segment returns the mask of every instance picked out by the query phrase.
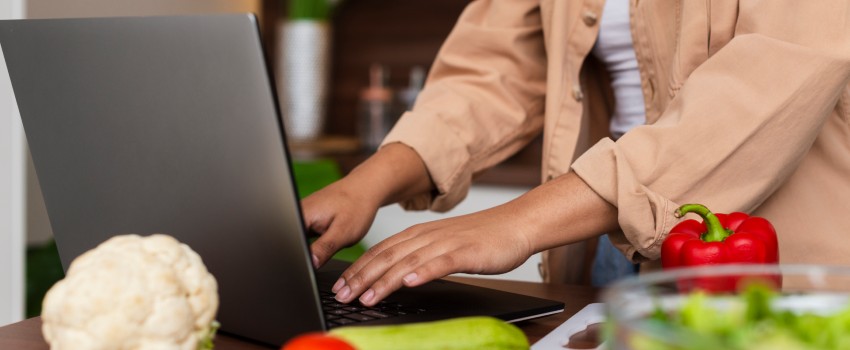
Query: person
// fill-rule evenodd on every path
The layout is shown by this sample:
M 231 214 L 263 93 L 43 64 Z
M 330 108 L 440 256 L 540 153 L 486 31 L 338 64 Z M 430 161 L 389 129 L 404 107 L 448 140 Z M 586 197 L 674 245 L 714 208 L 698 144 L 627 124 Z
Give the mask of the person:
M 544 277 L 547 282 L 570 282 L 576 274 L 576 244 L 605 233 L 624 256 L 634 263 L 657 260 L 661 243 L 677 220 L 672 213 L 681 203 L 700 202 L 719 212 L 741 211 L 768 218 L 778 230 L 781 263 L 850 264 L 850 241 L 841 238 L 850 231 L 850 185 L 850 3 L 844 0 L 804 1 L 630 1 L 630 23 L 646 120 L 614 141 L 609 136 L 612 97 L 609 71 L 590 53 L 597 39 L 603 0 L 479 0 L 469 3 L 435 60 L 427 82 L 413 110 L 403 115 L 376 153 L 345 177 L 302 201 L 306 226 L 321 236 L 312 244 L 314 265 L 321 266 L 339 248 L 357 242 L 366 233 L 379 207 L 397 202 L 409 209 L 447 210 L 463 199 L 474 176 L 511 155 L 543 131 L 542 184 L 514 200 L 481 212 L 415 225 L 375 245 L 343 273 L 333 289 L 338 300 L 373 305 L 401 287 L 413 287 L 455 272 L 490 274 L 510 271 L 536 252 L 544 252 Z

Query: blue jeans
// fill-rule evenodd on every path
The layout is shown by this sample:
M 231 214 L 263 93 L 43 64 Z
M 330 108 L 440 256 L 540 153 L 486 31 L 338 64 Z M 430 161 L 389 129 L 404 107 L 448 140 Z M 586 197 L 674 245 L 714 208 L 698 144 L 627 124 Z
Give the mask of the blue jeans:
M 591 272 L 591 282 L 593 286 L 599 287 L 603 287 L 616 280 L 630 276 L 635 275 L 639 266 L 628 261 L 622 253 L 614 247 L 607 234 L 599 237 L 597 249 Z

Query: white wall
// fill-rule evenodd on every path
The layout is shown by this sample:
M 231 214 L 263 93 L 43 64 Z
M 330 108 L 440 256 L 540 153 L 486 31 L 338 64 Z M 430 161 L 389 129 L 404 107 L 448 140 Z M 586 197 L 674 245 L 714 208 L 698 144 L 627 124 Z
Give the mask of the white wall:
M 24 239 L 25 235 L 25 174 L 24 139 L 22 135 L 22 129 L 4 60 L 0 57 L 0 326 L 21 320 L 23 316 Z M 0 19 L 22 18 L 23 10 L 23 0 L 0 0 Z
M 406 212 L 397 205 L 393 205 L 382 208 L 379 212 L 371 229 L 364 239 L 364 243 L 368 246 L 376 244 L 382 240 L 415 224 L 432 221 L 449 217 L 462 215 L 486 209 L 509 201 L 521 195 L 530 189 L 524 188 L 481 186 L 473 186 L 467 198 L 452 210 L 446 213 L 422 212 Z M 538 265 L 541 261 L 540 254 L 535 254 L 521 266 L 511 272 L 495 276 L 486 276 L 459 274 L 460 276 L 494 278 L 538 282 L 542 281 L 538 271 Z

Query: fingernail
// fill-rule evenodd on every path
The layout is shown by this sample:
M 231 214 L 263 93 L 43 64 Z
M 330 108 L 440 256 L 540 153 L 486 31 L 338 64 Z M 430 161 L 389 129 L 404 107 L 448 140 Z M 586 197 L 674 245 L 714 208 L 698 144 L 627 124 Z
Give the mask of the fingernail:
M 371 302 L 374 297 L 375 293 L 372 289 L 369 289 L 362 295 L 360 299 L 361 303 L 365 304 L 369 304 L 367 303 Z
M 319 267 L 319 261 L 318 257 L 314 254 L 312 256 L 312 260 L 314 267 L 314 268 L 318 269 Z
M 341 278 L 333 285 L 332 290 L 333 293 L 337 293 L 344 285 L 345 287 L 345 280 L 342 278 Z
M 403 277 L 403 281 L 407 284 L 411 284 L 416 281 L 417 277 L 418 279 L 418 274 L 414 272 L 412 273 L 410 273 Z
M 335 296 L 336 300 L 341 302 L 345 300 L 351 293 L 350 287 L 346 286 Z

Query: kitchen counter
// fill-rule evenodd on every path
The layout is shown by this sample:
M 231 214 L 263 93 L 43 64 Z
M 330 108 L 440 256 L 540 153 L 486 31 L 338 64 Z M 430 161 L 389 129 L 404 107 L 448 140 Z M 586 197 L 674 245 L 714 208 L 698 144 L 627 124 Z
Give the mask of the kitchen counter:
M 565 311 L 559 314 L 516 323 L 525 333 L 531 344 L 537 341 L 587 305 L 598 300 L 599 289 L 587 286 L 561 285 L 474 278 L 448 277 L 449 280 L 543 298 L 561 301 L 565 303 Z M 41 333 L 41 317 L 37 317 L 9 325 L 0 328 L 0 349 L 14 349 L 25 350 L 48 349 L 48 345 L 43 339 Z M 215 340 L 215 350 L 222 350 L 232 349 L 237 350 L 268 349 L 270 348 L 229 336 L 219 334 Z

